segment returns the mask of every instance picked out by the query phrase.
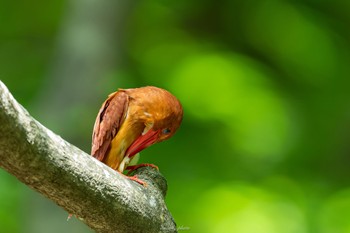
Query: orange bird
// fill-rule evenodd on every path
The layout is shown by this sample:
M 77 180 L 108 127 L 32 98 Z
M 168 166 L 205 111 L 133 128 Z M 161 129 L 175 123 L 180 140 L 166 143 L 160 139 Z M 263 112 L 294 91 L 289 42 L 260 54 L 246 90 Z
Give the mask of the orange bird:
M 109 95 L 99 111 L 94 126 L 92 138 L 92 147 L 91 154 L 96 158 L 112 168 L 122 173 L 125 170 L 134 169 L 140 166 L 156 166 L 149 164 L 141 164 L 137 166 L 127 166 L 134 161 L 137 153 L 155 143 L 160 142 L 169 138 L 176 132 L 182 120 L 183 110 L 179 101 L 170 93 L 163 89 L 151 86 L 144 87 L 131 89 L 121 89 Z

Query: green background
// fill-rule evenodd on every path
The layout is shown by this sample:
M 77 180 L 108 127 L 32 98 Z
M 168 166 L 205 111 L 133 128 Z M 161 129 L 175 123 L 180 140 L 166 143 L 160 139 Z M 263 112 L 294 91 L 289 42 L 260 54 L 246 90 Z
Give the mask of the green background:
M 90 153 L 92 126 L 98 110 L 107 95 L 117 89 L 152 85 L 166 88 L 180 99 L 184 108 L 184 120 L 180 129 L 172 139 L 149 148 L 141 153 L 141 161 L 156 164 L 167 179 L 169 187 L 166 202 L 181 232 L 218 233 L 224 232 L 247 233 L 350 233 L 350 188 L 349 184 L 350 142 L 350 1 L 280 0 L 255 1 L 163 0 L 135 1 L 90 0 L 52 1 L 35 0 L 31 1 L 0 1 L 0 78 L 8 87 L 15 97 L 36 119 L 71 143 Z M 75 218 L 67 222 L 67 213 L 50 201 L 25 186 L 3 170 L 0 170 L 0 233 L 92 232 Z

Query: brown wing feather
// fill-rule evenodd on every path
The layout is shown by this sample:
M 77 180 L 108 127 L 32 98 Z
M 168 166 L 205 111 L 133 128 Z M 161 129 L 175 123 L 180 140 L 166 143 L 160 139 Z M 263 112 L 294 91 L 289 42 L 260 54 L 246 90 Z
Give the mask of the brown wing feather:
M 102 162 L 105 157 L 109 147 L 112 140 L 118 132 L 121 125 L 124 121 L 128 106 L 129 98 L 127 94 L 122 90 L 120 90 L 109 95 L 107 99 L 103 104 L 97 116 L 94 126 L 92 138 L 92 144 L 91 155 Z

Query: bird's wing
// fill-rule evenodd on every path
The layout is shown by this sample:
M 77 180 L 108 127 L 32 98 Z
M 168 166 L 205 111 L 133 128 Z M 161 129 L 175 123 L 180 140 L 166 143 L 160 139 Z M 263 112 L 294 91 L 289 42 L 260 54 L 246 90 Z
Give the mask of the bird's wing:
M 128 106 L 129 101 L 129 97 L 122 89 L 109 95 L 107 99 L 103 104 L 97 116 L 94 126 L 92 138 L 92 144 L 91 155 L 102 162 L 105 157 L 109 147 L 112 140 L 118 132 L 125 118 Z

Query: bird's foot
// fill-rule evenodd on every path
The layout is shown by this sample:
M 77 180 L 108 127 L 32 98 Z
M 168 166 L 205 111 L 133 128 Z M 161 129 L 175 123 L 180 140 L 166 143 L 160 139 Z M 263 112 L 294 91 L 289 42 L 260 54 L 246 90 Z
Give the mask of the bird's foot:
M 147 183 L 141 180 L 135 175 L 136 176 L 126 176 L 127 178 L 136 182 L 144 186 L 145 188 L 147 185 Z
M 67 221 L 69 221 L 73 215 L 74 214 L 69 214 L 67 218 Z
M 130 176 L 125 174 L 118 171 L 121 175 L 129 179 L 130 180 L 132 180 L 144 186 L 145 188 L 147 185 L 148 184 L 144 181 L 140 180 L 137 176 L 138 175 Z
M 127 174 L 128 175 L 129 175 L 135 170 L 141 167 L 150 167 L 154 168 L 159 171 L 159 170 L 158 166 L 154 165 L 155 164 L 144 163 L 142 164 L 141 164 L 130 166 L 127 167 L 126 170 L 129 170 Z

